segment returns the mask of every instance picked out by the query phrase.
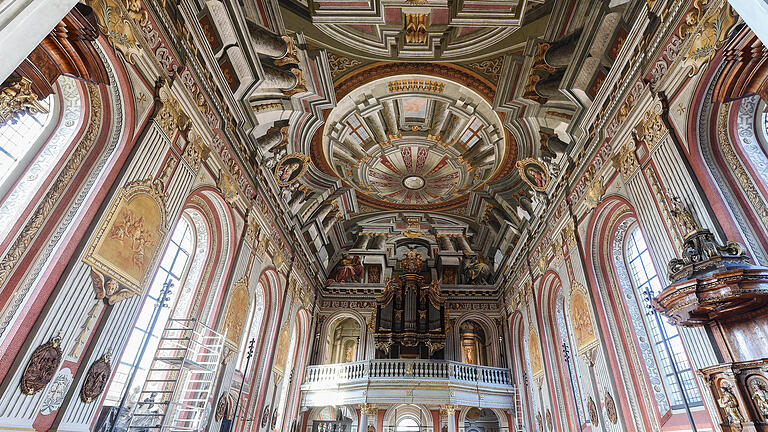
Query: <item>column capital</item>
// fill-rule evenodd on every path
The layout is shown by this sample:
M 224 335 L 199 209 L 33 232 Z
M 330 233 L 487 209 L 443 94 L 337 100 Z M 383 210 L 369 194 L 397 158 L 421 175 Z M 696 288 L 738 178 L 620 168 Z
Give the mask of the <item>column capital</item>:
M 368 415 L 372 415 L 377 413 L 378 409 L 374 404 L 370 404 L 366 403 L 367 404 L 361 404 L 360 407 L 361 414 Z
M 447 414 L 446 415 L 450 416 L 454 415 L 458 407 L 454 404 L 446 404 L 441 406 L 441 411 L 445 412 Z

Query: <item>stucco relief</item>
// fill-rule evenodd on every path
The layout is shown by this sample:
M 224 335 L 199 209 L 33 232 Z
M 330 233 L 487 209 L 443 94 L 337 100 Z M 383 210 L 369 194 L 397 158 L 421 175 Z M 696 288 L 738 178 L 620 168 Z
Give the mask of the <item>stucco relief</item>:
M 698 119 L 697 128 L 697 133 L 699 149 L 712 177 L 719 189 L 722 198 L 726 203 L 732 217 L 738 226 L 747 247 L 755 260 L 762 264 L 767 264 L 768 260 L 762 252 L 762 247 L 756 240 L 752 228 L 725 177 L 718 167 L 709 135 L 711 122 L 713 113 L 712 106 L 714 86 L 722 71 L 718 70 L 713 76 L 709 84 L 700 110 L 702 114 Z M 727 133 L 723 134 L 719 133 L 719 136 L 727 140 Z
M 642 312 L 637 305 L 634 290 L 630 281 L 630 277 L 624 264 L 624 240 L 629 226 L 633 223 L 633 219 L 627 219 L 618 226 L 612 246 L 612 255 L 616 270 L 617 279 L 628 310 L 631 323 L 637 337 L 640 354 L 642 356 L 655 399 L 660 412 L 665 413 L 670 409 L 669 401 L 666 395 L 660 373 L 656 364 L 649 336 L 646 332 L 642 316 Z
M 49 174 L 68 146 L 72 144 L 72 139 L 80 122 L 82 102 L 76 80 L 62 75 L 58 81 L 62 103 L 58 106 L 62 116 L 62 120 L 40 152 L 21 177 L 0 206 L 0 238 L 5 237 L 16 222 L 18 217 L 43 181 Z

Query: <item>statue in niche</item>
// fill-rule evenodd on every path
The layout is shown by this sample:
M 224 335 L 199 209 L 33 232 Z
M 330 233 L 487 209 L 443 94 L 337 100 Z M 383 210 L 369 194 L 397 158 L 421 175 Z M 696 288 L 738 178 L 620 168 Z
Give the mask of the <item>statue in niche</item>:
M 670 212 L 677 222 L 683 227 L 685 231 L 684 235 L 700 230 L 701 228 L 695 220 L 690 210 L 687 209 L 681 199 L 675 196 L 671 196 L 672 208 Z M 669 190 L 667 194 L 670 194 Z
M 367 432 L 376 432 L 376 431 L 375 427 L 371 424 L 370 423 L 367 427 Z
M 739 404 L 730 387 L 726 384 L 721 384 L 721 396 L 718 400 L 718 404 L 725 411 L 728 421 L 732 423 L 740 423 L 744 421 L 744 417 L 739 410 Z
M 765 384 L 759 381 L 754 381 L 752 384 L 752 394 L 751 396 L 754 402 L 757 409 L 764 418 L 768 418 L 768 397 L 766 397 L 766 388 Z
M 473 256 L 465 252 L 465 256 L 461 265 L 461 284 L 475 285 L 490 284 L 491 270 L 489 266 L 483 262 L 483 259 L 479 255 Z
M 345 253 L 337 266 L 331 274 L 329 279 L 327 282 L 328 285 L 332 283 L 362 282 L 364 271 L 364 267 L 361 262 L 361 258 L 357 256 L 352 257 L 349 253 Z

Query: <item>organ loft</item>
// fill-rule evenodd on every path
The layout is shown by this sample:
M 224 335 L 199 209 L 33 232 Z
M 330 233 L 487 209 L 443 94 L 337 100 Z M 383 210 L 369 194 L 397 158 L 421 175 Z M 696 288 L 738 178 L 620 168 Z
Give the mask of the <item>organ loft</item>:
M 768 49 L 768 11 L 759 0 L 0 0 L 0 432 L 768 432 Z

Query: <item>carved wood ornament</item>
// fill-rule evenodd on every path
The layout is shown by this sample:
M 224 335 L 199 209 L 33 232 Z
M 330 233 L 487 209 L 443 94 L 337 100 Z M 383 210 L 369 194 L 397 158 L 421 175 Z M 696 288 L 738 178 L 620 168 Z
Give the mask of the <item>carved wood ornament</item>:
M 225 393 L 222 393 L 217 403 L 215 413 L 215 418 L 217 422 L 221 422 L 226 415 L 227 418 L 230 408 L 229 396 Z
M 57 335 L 49 341 L 35 349 L 22 375 L 20 386 L 22 393 L 29 395 L 34 395 L 45 387 L 51 380 L 54 376 L 62 359 L 61 340 L 61 336 Z
M 592 397 L 589 397 L 587 405 L 590 420 L 594 425 L 595 427 L 599 426 L 599 420 L 596 405 Z
M 111 364 L 111 353 L 107 352 L 90 366 L 80 392 L 80 398 L 85 403 L 90 403 L 97 399 L 103 392 L 110 378 L 112 369 Z
M 617 415 L 617 409 L 613 398 L 610 393 L 606 393 L 604 402 L 606 414 L 611 423 L 616 424 L 618 420 Z

